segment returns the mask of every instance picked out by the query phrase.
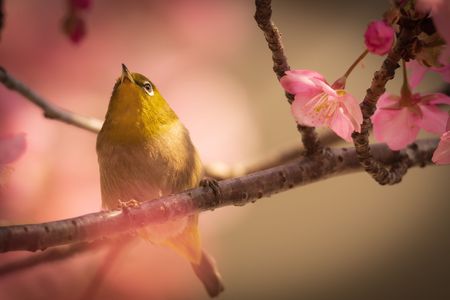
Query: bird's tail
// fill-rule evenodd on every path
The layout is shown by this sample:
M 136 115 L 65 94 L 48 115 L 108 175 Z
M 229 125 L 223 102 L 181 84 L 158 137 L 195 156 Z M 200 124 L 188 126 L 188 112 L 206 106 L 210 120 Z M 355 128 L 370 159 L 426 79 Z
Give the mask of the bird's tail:
M 214 297 L 221 293 L 224 289 L 221 277 L 219 273 L 214 260 L 206 252 L 201 249 L 201 245 L 200 236 L 198 230 L 198 215 L 188 216 L 187 223 L 183 231 L 179 234 L 166 240 L 163 244 L 171 248 L 181 255 L 189 260 L 195 273 L 205 287 L 210 297 Z
M 221 276 L 218 271 L 217 267 L 213 258 L 204 251 L 202 251 L 201 261 L 197 264 L 191 263 L 193 269 L 198 278 L 201 280 L 208 293 L 210 297 L 214 297 L 220 294 L 224 289 Z

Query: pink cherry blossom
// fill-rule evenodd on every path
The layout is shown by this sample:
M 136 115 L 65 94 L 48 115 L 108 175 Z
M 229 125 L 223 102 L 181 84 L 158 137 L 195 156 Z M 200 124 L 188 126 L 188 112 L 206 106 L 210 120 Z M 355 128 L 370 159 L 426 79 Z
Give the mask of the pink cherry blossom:
M 21 134 L 12 135 L 0 137 L 0 165 L 14 162 L 16 160 L 24 153 L 26 146 L 25 134 L 21 133 Z
M 448 114 L 437 107 L 437 104 L 450 104 L 450 97 L 440 93 L 431 94 L 422 96 L 418 93 L 402 97 L 385 93 L 379 99 L 377 105 L 377 110 L 370 120 L 372 120 L 375 139 L 381 142 L 385 142 L 393 150 L 399 150 L 404 148 L 415 140 L 420 128 L 432 133 L 441 134 L 446 130 L 446 123 L 448 118 Z
M 316 72 L 308 70 L 293 70 L 291 71 L 286 71 L 286 75 L 280 79 L 280 83 L 287 92 L 295 95 L 295 99 L 291 106 L 292 112 L 298 124 L 315 127 L 318 126 L 327 126 L 339 136 L 347 141 L 351 141 L 351 135 L 353 131 L 360 132 L 362 120 L 362 113 L 356 100 L 340 86 L 336 87 L 330 86 L 322 75 Z
M 435 164 L 450 164 L 450 118 L 449 116 L 447 123 L 446 132 L 441 136 L 440 141 L 433 155 L 432 160 Z
M 446 164 L 450 164 L 450 131 L 447 131 L 441 136 L 440 141 L 433 155 L 432 160 L 435 164 L 440 164 L 438 165 Z
M 394 29 L 383 21 L 377 20 L 371 22 L 368 26 L 366 31 L 364 35 L 365 39 L 365 44 L 368 50 L 372 53 L 380 55 L 384 55 L 389 52 L 392 46 L 394 39 L 395 34 Z
M 441 75 L 442 79 L 447 82 L 450 82 L 450 64 L 445 65 L 441 67 L 427 67 L 421 64 L 416 60 L 413 60 L 406 63 L 407 68 L 411 71 L 410 76 L 409 82 L 412 88 L 416 88 L 422 80 L 427 71 L 431 71 L 435 72 Z

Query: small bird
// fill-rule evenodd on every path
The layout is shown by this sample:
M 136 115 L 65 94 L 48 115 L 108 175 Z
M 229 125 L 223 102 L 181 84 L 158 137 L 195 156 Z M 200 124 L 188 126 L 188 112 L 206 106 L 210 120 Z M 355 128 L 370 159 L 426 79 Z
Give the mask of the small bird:
M 115 84 L 103 126 L 98 135 L 96 146 L 100 172 L 102 203 L 104 208 L 115 209 L 121 204 L 150 200 L 198 186 L 202 180 L 203 170 L 201 161 L 187 130 L 151 81 L 139 73 L 132 73 L 122 63 L 122 74 Z M 198 214 L 163 223 L 149 226 L 141 230 L 140 235 L 155 244 L 170 247 L 190 262 L 196 275 L 202 282 L 211 297 L 217 296 L 223 289 L 221 277 L 212 258 L 202 249 L 198 226 Z

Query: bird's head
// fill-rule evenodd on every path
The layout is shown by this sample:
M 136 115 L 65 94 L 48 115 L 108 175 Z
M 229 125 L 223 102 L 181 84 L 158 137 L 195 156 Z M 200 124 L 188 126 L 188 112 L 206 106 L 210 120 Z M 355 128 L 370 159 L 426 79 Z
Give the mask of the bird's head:
M 131 73 L 126 66 L 122 63 L 122 72 L 114 87 L 105 121 L 114 125 L 114 128 L 121 128 L 125 130 L 134 130 L 136 126 L 136 132 L 156 134 L 162 128 L 166 125 L 178 120 L 178 118 L 154 85 L 148 78 L 141 74 L 137 73 Z

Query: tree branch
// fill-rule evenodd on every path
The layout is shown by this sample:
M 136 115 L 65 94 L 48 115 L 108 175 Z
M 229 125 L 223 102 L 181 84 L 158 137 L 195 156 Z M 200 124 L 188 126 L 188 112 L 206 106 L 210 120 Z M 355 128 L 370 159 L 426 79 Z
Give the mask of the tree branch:
M 399 66 L 399 62 L 401 58 L 408 60 L 414 56 L 410 52 L 418 34 L 418 21 L 403 17 L 399 20 L 400 32 L 395 45 L 388 54 L 381 67 L 374 75 L 371 85 L 367 92 L 363 101 L 360 105 L 363 116 L 363 121 L 360 133 L 354 132 L 352 136 L 353 140 L 359 160 L 365 170 L 380 184 L 394 184 L 400 182 L 408 168 L 408 164 L 407 159 L 400 158 L 396 163 L 388 168 L 374 158 L 370 151 L 369 138 L 369 131 L 372 126 L 370 118 L 374 113 L 376 109 L 376 104 L 379 98 L 385 91 L 385 87 L 388 81 L 394 78 L 395 71 Z
M 95 118 L 79 115 L 64 109 L 60 108 L 38 95 L 24 84 L 10 75 L 4 68 L 0 66 L 0 80 L 8 89 L 15 90 L 27 99 L 42 109 L 46 118 L 59 120 L 61 121 L 90 131 L 96 133 L 100 131 L 103 122 L 100 120 Z
M 269 48 L 272 52 L 273 68 L 278 80 L 285 75 L 286 71 L 290 70 L 281 40 L 280 32 L 271 19 L 272 12 L 271 5 L 271 0 L 255 0 L 256 10 L 254 17 L 259 27 L 263 32 Z M 306 155 L 310 155 L 320 151 L 321 147 L 317 134 L 314 128 L 297 124 L 297 128 L 301 135 L 303 144 L 306 150 Z M 294 95 L 286 93 L 286 97 L 290 105 L 294 100 Z
M 173 219 L 204 211 L 231 205 L 239 206 L 279 192 L 334 176 L 357 171 L 361 168 L 354 149 L 341 148 L 331 150 L 327 149 L 321 154 L 316 156 L 299 158 L 291 162 L 272 168 L 247 175 L 242 177 L 224 180 L 218 183 L 221 191 L 220 196 L 216 196 L 212 190 L 202 187 L 186 191 L 181 193 L 143 202 L 136 208 L 125 208 L 121 210 L 104 211 L 64 220 L 39 224 L 17 225 L 0 227 L 0 252 L 20 250 L 34 251 L 64 244 L 91 241 L 107 236 L 112 236 L 137 229 L 151 224 L 164 222 Z M 400 153 L 408 158 L 408 167 L 415 166 L 424 166 L 430 163 L 432 155 L 438 143 L 437 139 L 418 141 Z M 378 144 L 371 147 L 374 157 L 384 163 L 391 163 L 398 158 L 398 153 L 390 151 L 385 144 Z
M 112 241 L 97 240 L 93 242 L 86 242 L 78 243 L 66 246 L 52 248 L 39 254 L 35 254 L 31 256 L 14 261 L 0 266 L 0 277 L 10 275 L 16 272 L 40 265 L 46 263 L 58 261 L 63 260 L 82 253 L 99 249 L 111 244 Z

